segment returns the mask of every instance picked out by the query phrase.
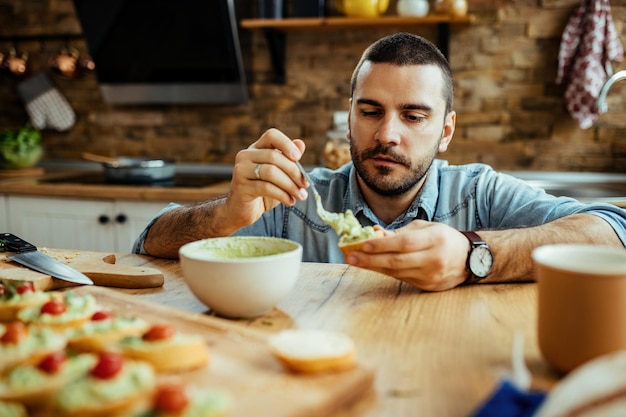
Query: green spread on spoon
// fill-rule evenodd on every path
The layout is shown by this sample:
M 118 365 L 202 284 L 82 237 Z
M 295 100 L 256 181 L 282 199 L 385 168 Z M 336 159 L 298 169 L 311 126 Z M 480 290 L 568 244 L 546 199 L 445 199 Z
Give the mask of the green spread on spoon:
M 321 199 L 319 195 L 316 195 L 317 213 L 324 222 L 333 228 L 340 237 L 340 243 L 349 243 L 367 239 L 375 235 L 375 229 L 371 226 L 362 226 L 356 218 L 351 210 L 349 209 L 344 213 L 337 213 L 326 211 L 321 204 Z

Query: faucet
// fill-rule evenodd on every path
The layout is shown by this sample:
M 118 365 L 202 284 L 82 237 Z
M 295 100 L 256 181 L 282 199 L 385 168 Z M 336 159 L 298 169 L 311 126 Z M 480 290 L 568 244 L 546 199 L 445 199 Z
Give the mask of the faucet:
M 626 70 L 620 70 L 612 75 L 605 83 L 602 87 L 599 96 L 597 100 L 597 106 L 599 113 L 603 113 L 607 111 L 608 107 L 606 103 L 606 97 L 609 90 L 613 84 L 619 81 L 626 79 Z

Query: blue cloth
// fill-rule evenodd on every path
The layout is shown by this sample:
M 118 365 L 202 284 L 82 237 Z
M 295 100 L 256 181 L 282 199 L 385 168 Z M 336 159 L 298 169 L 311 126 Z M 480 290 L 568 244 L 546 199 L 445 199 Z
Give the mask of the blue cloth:
M 540 406 L 546 397 L 545 392 L 536 391 L 526 392 L 519 390 L 511 381 L 504 379 L 494 392 L 470 417 L 532 417 Z
M 521 180 L 495 171 L 485 164 L 449 165 L 445 160 L 434 160 L 422 189 L 406 212 L 389 224 L 384 224 L 367 205 L 360 193 L 352 163 L 347 164 L 336 170 L 316 168 L 309 174 L 321 196 L 324 207 L 329 211 L 342 212 L 351 209 L 363 226 L 378 224 L 388 229 L 396 229 L 407 225 L 415 219 L 444 223 L 459 230 L 470 230 L 512 228 L 539 225 L 573 213 L 587 213 L 596 215 L 608 221 L 622 241 L 626 243 L 626 211 L 610 204 L 600 203 L 582 203 L 572 198 L 551 196 Z M 300 242 L 304 246 L 303 262 L 344 263 L 344 258 L 337 245 L 338 237 L 330 227 L 322 222 L 316 212 L 315 199 L 309 198 L 290 207 L 280 205 L 264 214 L 257 222 L 236 232 L 236 235 L 276 236 Z M 132 252 L 144 254 L 143 243 L 148 230 L 155 220 L 152 220 L 136 241 Z M 174 209 L 178 204 L 171 204 L 162 211 Z

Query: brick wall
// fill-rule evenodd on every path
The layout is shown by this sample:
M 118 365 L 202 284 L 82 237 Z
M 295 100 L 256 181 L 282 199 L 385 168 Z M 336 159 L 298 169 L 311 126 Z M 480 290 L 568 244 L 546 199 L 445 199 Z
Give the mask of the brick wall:
M 581 130 L 563 108 L 563 87 L 555 84 L 560 36 L 569 17 L 579 4 L 579 0 L 469 0 L 470 13 L 477 15 L 474 24 L 451 27 L 450 59 L 456 82 L 455 106 L 458 113 L 457 131 L 452 146 L 444 156 L 453 163 L 481 161 L 502 169 L 626 172 L 626 83 L 614 85 L 608 97 L 609 112 L 603 115 L 592 129 Z M 244 60 L 248 73 L 251 99 L 248 104 L 235 106 L 115 106 L 102 102 L 94 73 L 76 81 L 51 76 L 57 88 L 70 102 L 78 117 L 76 125 L 69 132 L 43 131 L 47 158 L 78 159 L 83 151 L 113 155 L 172 157 L 182 162 L 233 162 L 237 151 L 251 143 L 268 127 L 278 127 L 293 137 L 304 138 L 312 151 L 304 156 L 308 164 L 318 163 L 326 132 L 331 127 L 333 111 L 347 110 L 350 74 L 363 49 L 377 38 L 398 30 L 409 30 L 437 41 L 435 27 L 421 26 L 413 28 L 398 28 L 315 31 L 294 31 L 287 34 L 286 84 L 272 84 L 272 72 L 266 41 L 261 31 L 242 30 Z M 47 58 L 69 42 L 81 52 L 86 51 L 71 0 L 0 0 L 0 52 L 5 53 L 13 46 L 30 54 L 29 72 L 47 71 Z M 0 76 L 0 129 L 19 126 L 29 119 L 16 91 L 18 79 L 3 72 Z M 626 0 L 611 0 L 612 14 L 623 40 Z M 239 0 L 238 13 L 245 18 L 254 15 L 252 0 Z M 626 68 L 625 62 L 615 64 L 615 69 Z M 393 2 L 388 13 L 395 13 Z

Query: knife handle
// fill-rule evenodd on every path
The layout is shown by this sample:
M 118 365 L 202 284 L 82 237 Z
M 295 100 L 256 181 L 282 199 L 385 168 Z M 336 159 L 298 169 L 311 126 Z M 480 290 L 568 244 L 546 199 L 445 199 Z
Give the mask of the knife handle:
M 28 242 L 10 233 L 0 233 L 0 242 L 6 251 L 21 253 L 35 251 L 38 249 L 35 246 Z

